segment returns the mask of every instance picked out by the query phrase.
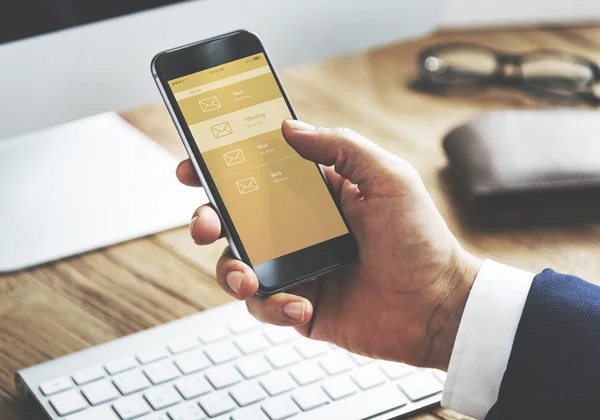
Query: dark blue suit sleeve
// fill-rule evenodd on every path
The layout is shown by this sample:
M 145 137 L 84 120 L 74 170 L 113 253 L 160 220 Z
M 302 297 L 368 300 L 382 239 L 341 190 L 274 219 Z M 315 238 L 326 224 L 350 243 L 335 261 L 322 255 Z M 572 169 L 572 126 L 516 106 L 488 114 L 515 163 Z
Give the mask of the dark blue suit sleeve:
M 534 278 L 515 337 L 512 350 L 496 403 L 487 415 L 486 420 L 553 419 L 567 419 L 600 418 L 600 288 L 576 277 L 559 274 L 551 270 L 546 270 Z

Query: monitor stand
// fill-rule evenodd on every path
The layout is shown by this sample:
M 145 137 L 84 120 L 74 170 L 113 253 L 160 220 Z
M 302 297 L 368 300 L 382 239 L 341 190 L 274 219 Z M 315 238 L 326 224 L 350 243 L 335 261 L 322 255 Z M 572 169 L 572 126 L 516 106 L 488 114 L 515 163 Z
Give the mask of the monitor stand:
M 202 190 L 184 187 L 175 179 L 176 158 L 114 113 L 106 113 L 0 142 L 0 272 L 10 272 L 30 267 L 187 224 L 194 209 L 208 200 Z

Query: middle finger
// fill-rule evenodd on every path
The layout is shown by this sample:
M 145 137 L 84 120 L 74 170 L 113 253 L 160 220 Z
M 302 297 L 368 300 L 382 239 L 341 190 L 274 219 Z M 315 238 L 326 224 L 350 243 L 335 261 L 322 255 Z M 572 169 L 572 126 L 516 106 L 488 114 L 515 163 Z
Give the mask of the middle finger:
M 258 279 L 254 271 L 247 265 L 243 262 L 234 258 L 232 254 L 231 249 L 227 247 L 217 263 L 217 267 L 216 271 L 218 284 L 230 295 L 239 300 L 244 300 L 249 298 L 255 294 L 258 290 Z

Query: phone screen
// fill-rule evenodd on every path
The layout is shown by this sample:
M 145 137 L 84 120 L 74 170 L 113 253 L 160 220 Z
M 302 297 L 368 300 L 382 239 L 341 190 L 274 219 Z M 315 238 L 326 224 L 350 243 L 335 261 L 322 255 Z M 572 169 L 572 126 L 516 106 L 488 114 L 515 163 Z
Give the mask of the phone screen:
M 281 131 L 281 123 L 292 116 L 277 82 L 263 53 L 259 53 L 218 66 L 168 81 L 169 85 L 252 264 L 257 265 L 350 233 L 316 165 L 302 158 L 286 142 Z

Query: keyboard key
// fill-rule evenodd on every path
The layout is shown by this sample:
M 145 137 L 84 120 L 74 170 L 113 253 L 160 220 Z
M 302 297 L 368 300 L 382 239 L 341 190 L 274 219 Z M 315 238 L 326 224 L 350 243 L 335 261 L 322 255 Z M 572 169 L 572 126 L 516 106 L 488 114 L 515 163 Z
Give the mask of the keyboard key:
M 202 397 L 197 401 L 200 405 L 208 415 L 210 417 L 214 417 L 228 412 L 234 410 L 237 406 L 233 399 L 225 392 L 216 392 Z
M 371 418 L 399 407 L 406 405 L 408 401 L 401 391 L 393 384 L 390 383 L 364 392 L 357 393 L 353 398 L 349 398 L 322 406 L 315 414 L 320 419 L 335 419 L 339 418 L 340 408 L 343 407 L 344 412 L 352 412 L 352 418 L 359 419 Z
M 362 366 L 375 362 L 375 360 L 364 356 L 352 353 L 349 353 L 351 358 L 355 361 L 354 362 L 360 366 Z
M 303 411 L 308 411 L 320 407 L 329 403 L 330 401 L 328 397 L 320 387 L 316 386 L 309 387 L 303 388 L 297 390 L 292 394 L 292 398 L 295 402 Z
M 127 395 L 149 387 L 150 383 L 147 378 L 142 372 L 138 371 L 132 371 L 123 373 L 115 377 L 113 381 L 119 390 L 123 395 Z
M 325 370 L 329 375 L 335 375 L 348 370 L 352 369 L 355 365 L 347 354 L 339 351 L 334 352 L 330 353 L 321 359 L 319 363 Z
M 137 361 L 132 357 L 125 357 L 110 362 L 105 365 L 105 369 L 110 375 L 114 375 L 134 368 L 137 366 Z
M 210 369 L 206 374 L 206 377 L 211 384 L 217 389 L 221 389 L 239 382 L 243 379 L 239 372 L 231 365 L 227 365 L 225 366 L 221 366 Z
M 163 360 L 147 366 L 144 370 L 144 372 L 149 379 L 155 385 L 163 383 L 179 377 L 181 374 L 172 361 L 168 360 Z
M 401 363 L 398 363 L 385 361 L 380 363 L 380 367 L 389 378 L 393 380 L 412 373 L 416 372 L 418 370 L 415 367 Z
M 412 401 L 416 401 L 443 391 L 443 385 L 437 380 L 433 376 L 430 372 L 424 371 L 420 371 L 409 376 L 405 376 L 398 381 L 398 385 L 402 390 Z
M 280 397 L 268 400 L 261 406 L 265 412 L 271 420 L 282 420 L 293 416 L 299 412 L 299 410 L 295 403 L 287 396 L 282 396 L 284 397 Z
M 55 396 L 50 399 L 50 403 L 56 411 L 59 416 L 64 416 L 83 410 L 89 406 L 87 402 L 82 395 L 78 390 L 70 390 L 72 391 L 67 391 Z
M 238 404 L 243 407 L 257 402 L 265 399 L 267 395 L 263 389 L 257 383 L 253 382 L 246 382 L 235 386 L 231 389 L 230 394 Z
M 262 325 L 258 320 L 251 316 L 237 319 L 233 322 L 229 324 L 229 328 L 234 334 L 238 334 L 249 331 L 258 327 Z
M 295 383 L 287 372 L 274 372 L 262 378 L 260 381 L 261 386 L 270 394 L 268 395 L 274 396 L 293 389 L 297 387 Z
M 135 420 L 172 420 L 168 415 L 167 413 L 157 413 L 155 414 L 150 414 Z
M 197 403 L 193 402 L 194 403 L 189 403 L 183 404 L 173 408 L 168 411 L 170 420 L 202 420 L 206 419 L 206 416 L 200 407 Z
M 110 401 L 117 398 L 121 396 L 113 384 L 108 380 L 102 380 L 87 385 L 82 388 L 82 392 L 90 404 L 94 406 Z
M 175 383 L 175 387 L 183 397 L 184 399 L 188 400 L 205 394 L 212 391 L 213 389 L 206 379 L 203 374 L 196 374 L 191 376 L 183 378 L 179 380 Z
M 40 385 L 40 391 L 46 396 L 50 396 L 59 392 L 69 389 L 74 386 L 73 381 L 68 377 L 64 376 L 45 382 Z
M 347 397 L 355 394 L 358 390 L 357 386 L 354 383 L 349 377 L 345 376 L 341 376 L 327 380 L 322 386 L 325 391 L 329 396 L 332 399 L 336 401 Z
M 212 328 L 204 330 L 199 333 L 199 338 L 204 344 L 208 344 L 216 342 L 227 338 L 230 334 L 227 328 L 223 327 L 219 327 L 215 328 Z
M 386 376 L 383 373 L 378 366 L 374 365 L 361 368 L 353 372 L 352 372 L 351 376 L 354 381 L 361 389 L 366 390 L 382 384 L 387 380 Z
M 240 410 L 238 410 L 231 416 L 231 420 L 269 420 L 269 419 L 262 409 L 258 406 L 254 406 L 250 407 Z
M 238 337 L 234 340 L 236 345 L 241 351 L 243 353 L 247 355 L 258 351 L 263 350 L 270 346 L 268 341 L 260 331 L 253 332 L 247 333 Z
M 266 352 L 265 353 L 265 357 L 274 368 L 279 369 L 293 364 L 301 360 L 300 356 L 293 346 L 290 345 L 276 348 L 274 348 Z
M 281 344 L 285 342 L 290 341 L 301 336 L 296 332 L 294 328 L 290 327 L 284 327 L 269 325 L 264 329 L 264 333 L 271 343 L 275 345 Z
M 159 387 L 156 387 L 149 390 L 144 393 L 144 396 L 147 402 L 151 405 L 154 410 L 160 410 L 178 403 L 181 401 L 181 397 L 179 393 L 174 389 L 173 385 L 170 384 Z
M 123 420 L 128 420 L 136 418 L 148 413 L 151 412 L 151 408 L 143 398 L 139 395 L 135 395 L 119 400 L 113 404 L 113 408 L 121 418 Z
M 294 366 L 289 371 L 290 374 L 299 385 L 303 386 L 313 382 L 315 382 L 325 377 L 325 372 L 320 368 L 318 364 L 313 362 L 308 362 L 310 363 L 305 363 Z
M 193 349 L 199 346 L 200 343 L 198 341 L 195 337 L 187 337 L 189 338 L 184 338 L 170 343 L 167 347 L 170 352 L 174 355 L 182 353 Z
M 305 339 L 303 339 L 296 343 L 295 342 L 295 347 L 298 352 L 306 359 L 312 358 L 326 353 L 331 349 L 328 344 L 324 342 L 320 341 Z
M 253 378 L 264 374 L 272 370 L 271 366 L 262 355 L 258 355 L 245 358 L 237 362 L 236 366 L 243 376 L 247 379 Z
M 205 352 L 209 359 L 215 364 L 220 364 L 237 358 L 242 355 L 239 350 L 235 346 L 232 342 L 222 342 L 210 345 L 205 348 Z
M 72 375 L 73 380 L 79 385 L 83 385 L 88 383 L 102 378 L 106 376 L 106 372 L 99 366 L 96 366 L 80 370 L 76 372 Z
M 211 363 L 202 350 L 196 349 L 177 356 L 173 360 L 174 362 L 183 374 L 185 375 L 196 372 L 211 366 Z
M 166 348 L 162 347 L 155 347 L 138 353 L 136 357 L 138 361 L 142 364 L 146 364 L 151 363 L 155 361 L 160 360 L 169 356 L 169 353 Z
M 96 407 L 89 409 L 83 411 L 76 414 L 70 415 L 63 420 L 120 420 L 117 415 L 109 405 L 103 405 L 105 406 Z M 144 418 L 139 420 L 148 420 Z

